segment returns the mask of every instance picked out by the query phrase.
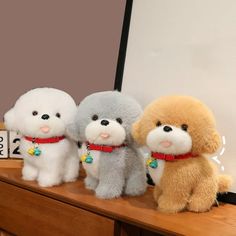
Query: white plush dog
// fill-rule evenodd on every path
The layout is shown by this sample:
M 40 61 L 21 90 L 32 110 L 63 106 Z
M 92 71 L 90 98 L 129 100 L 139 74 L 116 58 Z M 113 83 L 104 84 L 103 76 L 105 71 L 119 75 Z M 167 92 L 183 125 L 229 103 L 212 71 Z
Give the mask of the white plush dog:
M 4 115 L 5 125 L 7 129 L 19 132 L 22 136 L 20 144 L 20 150 L 24 160 L 24 166 L 22 171 L 23 179 L 26 180 L 37 180 L 40 186 L 47 187 L 60 184 L 62 182 L 70 182 L 77 179 L 79 172 L 79 160 L 76 143 L 66 137 L 67 133 L 67 128 L 74 120 L 77 108 L 75 103 L 71 96 L 63 91 L 51 88 L 38 88 L 27 92 L 20 97 L 16 102 L 15 106 Z

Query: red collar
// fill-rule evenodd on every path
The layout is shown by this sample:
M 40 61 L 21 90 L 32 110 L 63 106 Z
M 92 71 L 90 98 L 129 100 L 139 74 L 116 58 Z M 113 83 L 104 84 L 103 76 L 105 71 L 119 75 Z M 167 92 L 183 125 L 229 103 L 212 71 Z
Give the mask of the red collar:
M 123 147 L 125 147 L 128 145 L 124 144 L 117 146 L 110 146 L 100 145 L 92 144 L 87 142 L 87 146 L 88 150 L 93 150 L 105 152 L 110 153 L 115 149 Z
M 28 141 L 30 141 L 34 143 L 43 144 L 56 143 L 66 138 L 65 137 L 65 136 L 56 137 L 46 138 L 36 138 L 25 136 L 24 138 Z
M 192 157 L 196 157 L 196 155 L 194 155 L 190 152 L 185 154 L 178 155 L 166 154 L 156 152 L 152 152 L 151 155 L 151 157 L 155 158 L 153 159 L 158 159 L 162 160 L 171 161 L 183 159 L 187 159 Z

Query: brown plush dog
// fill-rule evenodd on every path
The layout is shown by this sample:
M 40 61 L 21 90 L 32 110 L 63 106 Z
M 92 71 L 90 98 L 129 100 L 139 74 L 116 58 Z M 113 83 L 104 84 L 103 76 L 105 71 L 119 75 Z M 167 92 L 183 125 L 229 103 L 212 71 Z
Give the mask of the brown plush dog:
M 188 96 L 167 96 L 159 99 L 150 104 L 144 111 L 143 115 L 140 120 L 133 125 L 133 137 L 139 144 L 148 146 L 151 151 L 151 157 L 147 162 L 150 173 L 156 185 L 154 191 L 154 197 L 158 205 L 159 211 L 172 213 L 182 211 L 186 209 L 196 212 L 204 212 L 210 209 L 214 203 L 218 192 L 226 192 L 231 184 L 231 177 L 223 175 L 217 175 L 217 172 L 213 165 L 203 154 L 212 154 L 220 147 L 220 137 L 216 129 L 214 117 L 210 110 L 202 103 L 198 100 Z

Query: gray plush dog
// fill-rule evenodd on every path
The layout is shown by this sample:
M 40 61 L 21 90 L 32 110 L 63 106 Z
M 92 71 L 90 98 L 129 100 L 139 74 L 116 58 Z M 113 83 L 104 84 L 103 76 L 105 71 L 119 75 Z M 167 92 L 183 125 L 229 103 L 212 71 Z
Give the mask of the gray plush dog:
M 119 197 L 122 193 L 133 196 L 143 194 L 146 189 L 146 180 L 144 160 L 136 149 L 131 136 L 131 126 L 140 116 L 142 111 L 140 105 L 133 99 L 115 91 L 106 91 L 92 94 L 83 100 L 78 107 L 77 119 L 77 123 L 70 128 L 70 132 L 71 136 L 87 144 L 87 153 L 82 156 L 82 162 L 87 174 L 85 181 L 86 188 L 96 191 L 96 197 L 107 199 Z

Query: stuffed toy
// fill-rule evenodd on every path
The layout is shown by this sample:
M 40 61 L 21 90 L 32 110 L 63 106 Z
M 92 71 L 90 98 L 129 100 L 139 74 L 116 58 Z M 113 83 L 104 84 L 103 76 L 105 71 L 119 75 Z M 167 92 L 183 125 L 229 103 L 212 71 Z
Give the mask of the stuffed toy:
M 62 91 L 51 88 L 36 88 L 22 95 L 16 102 L 13 108 L 8 111 L 4 117 L 5 125 L 8 130 L 19 132 L 21 134 L 20 151 L 24 160 L 24 165 L 22 171 L 23 180 L 37 180 L 40 186 L 44 187 L 48 187 L 60 184 L 62 182 L 68 182 L 75 181 L 78 176 L 79 170 L 79 158 L 77 150 L 77 144 L 67 137 L 67 128 L 70 123 L 74 123 L 74 121 L 77 110 L 76 104 L 70 95 Z
M 150 157 L 147 162 L 149 172 L 155 184 L 154 193 L 154 198 L 158 205 L 158 209 L 163 212 L 172 213 L 179 212 L 185 210 L 196 212 L 203 212 L 208 211 L 215 202 L 216 198 L 218 192 L 226 192 L 229 188 L 231 184 L 231 177 L 224 175 L 218 175 L 216 169 L 204 154 L 211 154 L 217 151 L 220 145 L 220 137 L 216 129 L 215 121 L 212 113 L 205 105 L 196 99 L 188 96 L 167 96 L 156 100 L 146 107 L 142 116 L 133 126 L 132 133 L 134 138 L 139 144 L 148 146 L 151 151 Z
M 85 179 L 85 185 L 87 189 L 94 190 L 98 198 L 109 199 L 118 197 L 123 193 L 127 195 L 139 195 L 144 193 L 146 189 L 146 179 L 144 158 L 138 152 L 131 136 L 131 126 L 140 116 L 142 111 L 140 105 L 133 99 L 115 91 L 106 91 L 92 94 L 83 100 L 78 107 L 77 122 L 74 126 L 69 129 L 72 137 L 86 144 L 87 148 L 86 154 L 81 157 L 82 163 L 87 175 Z

